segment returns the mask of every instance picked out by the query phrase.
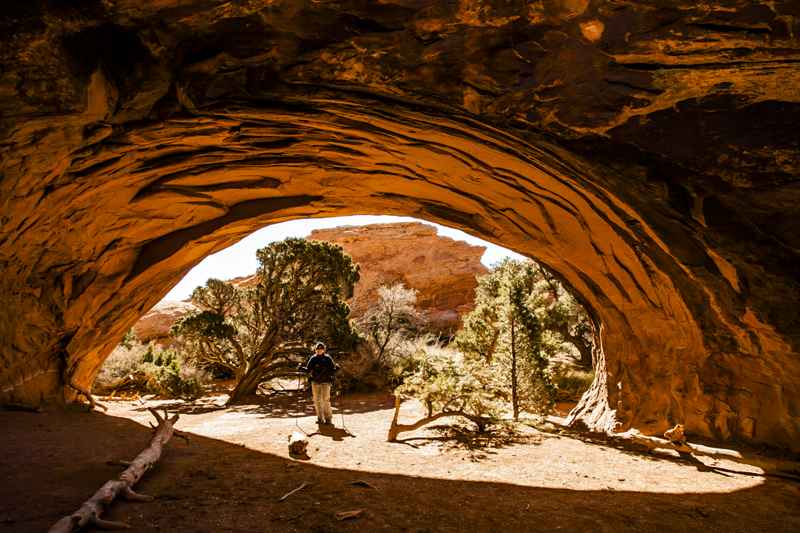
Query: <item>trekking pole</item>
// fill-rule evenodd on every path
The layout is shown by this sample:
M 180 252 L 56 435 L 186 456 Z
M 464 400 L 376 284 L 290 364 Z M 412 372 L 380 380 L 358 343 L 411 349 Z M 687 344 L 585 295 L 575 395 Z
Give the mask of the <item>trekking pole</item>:
M 336 392 L 337 398 L 337 408 L 340 413 L 342 428 L 346 433 L 352 435 L 346 427 L 345 424 L 344 413 L 342 407 L 341 389 L 338 387 Z
M 301 404 L 305 390 L 301 388 L 301 375 L 299 372 L 297 375 L 297 384 L 298 382 L 297 390 L 301 391 L 299 398 L 298 404 Z M 298 421 L 300 414 L 301 405 L 298 405 L 297 411 L 295 415 L 295 424 L 298 429 L 307 436 L 309 436 L 307 432 L 301 428 Z

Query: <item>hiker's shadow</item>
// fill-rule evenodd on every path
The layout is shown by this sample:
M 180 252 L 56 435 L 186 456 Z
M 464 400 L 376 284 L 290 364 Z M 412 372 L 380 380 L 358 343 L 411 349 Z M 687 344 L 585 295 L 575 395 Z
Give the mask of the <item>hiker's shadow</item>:
M 342 428 L 338 428 L 332 425 L 328 426 L 322 425 L 318 427 L 316 432 L 310 434 L 309 437 L 317 435 L 321 435 L 330 438 L 335 441 L 343 441 L 345 437 L 356 437 L 347 430 Z

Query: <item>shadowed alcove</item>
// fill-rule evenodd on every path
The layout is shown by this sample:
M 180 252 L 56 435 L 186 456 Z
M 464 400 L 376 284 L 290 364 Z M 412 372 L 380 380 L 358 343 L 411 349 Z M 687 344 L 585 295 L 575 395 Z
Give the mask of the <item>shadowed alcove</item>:
M 538 16 L 526 2 L 500 7 L 489 1 L 471 15 L 436 2 L 374 10 L 358 5 L 233 6 L 218 1 L 213 9 L 169 2 L 142 8 L 125 4 L 72 11 L 65 6 L 18 8 L 16 23 L 52 45 L 52 57 L 33 46 L 9 41 L 8 72 L 44 87 L 3 97 L 0 260 L 5 274 L 0 285 L 0 400 L 25 404 L 72 399 L 69 381 L 86 388 L 121 335 L 204 257 L 269 224 L 293 219 L 359 214 L 407 215 L 447 225 L 541 261 L 574 289 L 600 325 L 601 350 L 595 381 L 571 417 L 598 431 L 634 427 L 653 433 L 679 422 L 696 435 L 742 439 L 796 449 L 800 434 L 796 311 L 775 312 L 797 292 L 795 236 L 789 230 L 795 220 L 797 138 L 788 133 L 799 112 L 797 95 L 783 88 L 797 80 L 797 69 L 776 50 L 758 48 L 776 58 L 768 69 L 758 65 L 727 70 L 704 63 L 731 59 L 713 49 L 689 79 L 656 42 L 664 25 L 685 30 L 688 48 L 700 32 L 720 33 L 713 11 L 676 13 L 658 4 L 648 15 L 628 6 L 629 21 L 599 2 L 545 2 Z M 775 23 L 777 15 L 743 12 L 741 24 Z M 796 39 L 775 36 L 797 55 Z M 629 27 L 639 28 L 638 38 L 620 40 Z M 753 148 L 758 143 L 776 148 L 773 154 Z M 52 16 L 39 25 L 39 8 Z M 61 85 L 47 85 L 61 71 Z

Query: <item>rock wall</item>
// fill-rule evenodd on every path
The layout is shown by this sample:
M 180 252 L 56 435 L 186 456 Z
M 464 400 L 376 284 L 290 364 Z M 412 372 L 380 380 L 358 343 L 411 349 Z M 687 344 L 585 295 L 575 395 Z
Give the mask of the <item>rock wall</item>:
M 462 316 L 473 308 L 476 277 L 489 271 L 480 262 L 486 247 L 472 245 L 445 237 L 438 236 L 436 228 L 420 223 L 390 223 L 359 226 L 346 226 L 312 231 L 308 238 L 339 244 L 360 266 L 360 278 L 351 301 L 351 316 L 357 318 L 378 299 L 377 290 L 382 285 L 400 283 L 417 290 L 417 307 L 431 329 L 445 334 L 453 332 L 460 326 Z M 138 320 L 132 329 L 142 342 L 167 340 L 174 322 L 196 307 L 187 302 L 162 301 Z M 244 276 L 229 280 L 234 284 L 245 287 L 252 285 L 256 276 Z
M 296 218 L 368 213 L 411 215 L 456 227 L 544 262 L 580 294 L 600 325 L 603 350 L 595 382 L 572 416 L 599 430 L 634 426 L 651 433 L 683 421 L 689 434 L 740 439 L 798 449 L 800 433 L 800 291 L 798 226 L 800 158 L 800 12 L 796 1 L 680 0 L 441 0 L 366 2 L 167 0 L 122 2 L 16 2 L 4 7 L 0 35 L 0 401 L 33 402 L 72 399 L 69 381 L 87 385 L 120 336 L 197 262 L 265 224 Z
M 377 290 L 382 285 L 400 283 L 417 290 L 417 306 L 431 329 L 446 334 L 454 332 L 460 326 L 461 316 L 473 309 L 476 276 L 489 272 L 480 262 L 486 247 L 472 245 L 438 235 L 435 227 L 419 223 L 393 223 L 315 230 L 309 235 L 309 239 L 326 241 L 338 244 L 360 265 L 360 280 L 356 286 L 351 304 L 352 316 L 361 316 L 378 298 Z
M 178 320 L 190 312 L 197 308 L 189 302 L 163 301 L 160 302 L 140 318 L 133 327 L 133 332 L 140 341 L 146 343 L 152 341 L 163 343 L 170 343 L 170 329 Z

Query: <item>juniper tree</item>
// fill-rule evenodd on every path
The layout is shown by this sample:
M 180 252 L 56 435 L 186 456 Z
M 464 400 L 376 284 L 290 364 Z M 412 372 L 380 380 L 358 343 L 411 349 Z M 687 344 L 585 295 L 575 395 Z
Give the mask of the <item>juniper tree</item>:
M 579 355 L 577 364 L 586 369 L 590 369 L 594 366 L 596 345 L 595 334 L 595 326 L 585 309 L 567 289 L 549 272 L 540 266 L 537 269 L 540 281 L 536 283 L 537 305 L 543 329 L 557 336 L 558 340 L 573 346 Z M 544 346 L 559 349 L 552 341 Z
M 325 339 L 328 345 L 343 350 L 351 349 L 357 338 L 349 323 L 349 309 L 345 301 L 352 295 L 353 287 L 359 277 L 358 268 L 337 244 L 290 238 L 258 250 L 257 284 L 250 288 L 241 288 L 219 280 L 211 279 L 192 293 L 192 301 L 199 309 L 177 323 L 173 331 L 179 337 L 193 359 L 200 365 L 219 365 L 230 369 L 235 374 L 236 384 L 228 403 L 235 403 L 255 393 L 260 382 L 294 371 L 307 354 L 307 346 L 317 339 Z
M 542 327 L 536 312 L 536 298 L 534 292 L 537 276 L 532 262 L 506 259 L 494 267 L 491 272 L 478 279 L 474 310 L 465 317 L 463 329 L 456 336 L 456 343 L 467 361 L 474 363 L 480 362 L 486 369 L 482 374 L 485 388 L 506 396 L 512 407 L 513 415 L 516 420 L 521 410 L 538 413 L 548 412 L 553 403 L 554 390 L 547 371 L 547 363 L 542 337 Z

